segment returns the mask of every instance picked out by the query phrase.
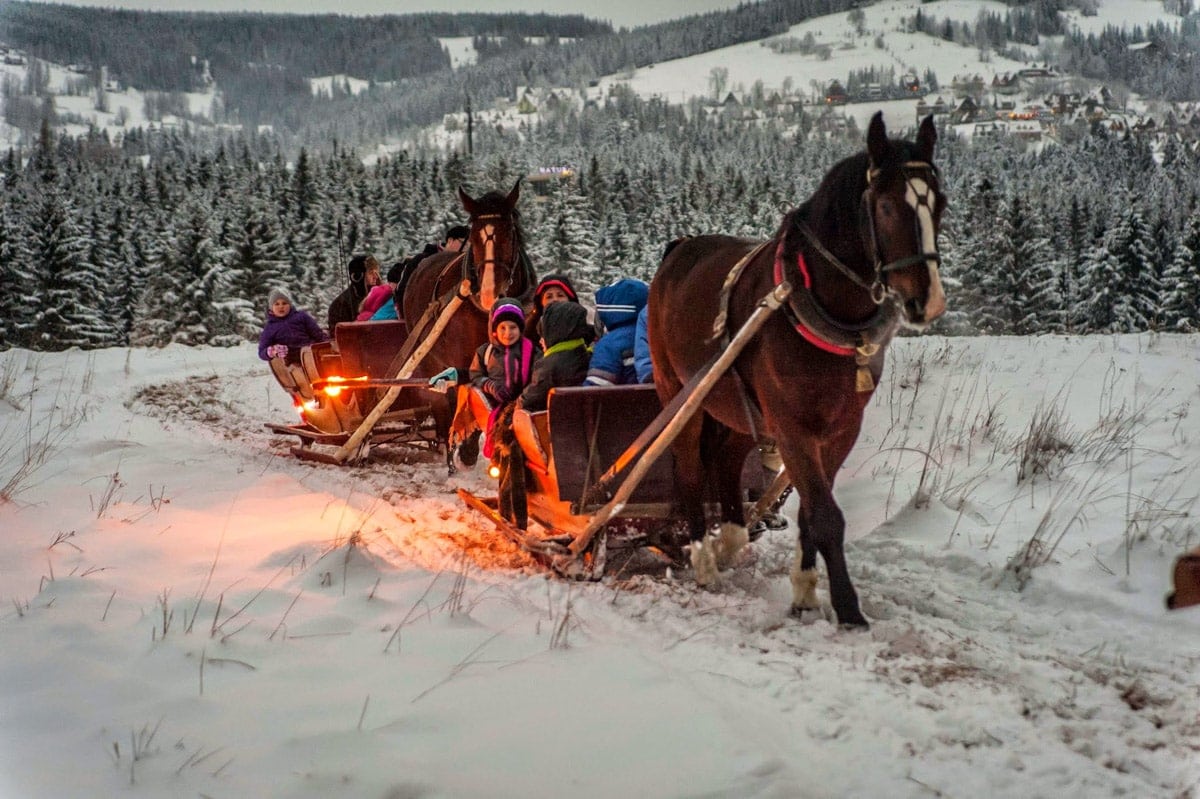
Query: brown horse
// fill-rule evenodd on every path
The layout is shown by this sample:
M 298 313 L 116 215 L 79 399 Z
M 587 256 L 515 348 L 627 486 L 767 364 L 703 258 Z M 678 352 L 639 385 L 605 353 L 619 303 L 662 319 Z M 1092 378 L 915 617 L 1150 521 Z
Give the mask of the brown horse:
M 469 216 L 470 233 L 464 251 L 458 254 L 443 252 L 428 256 L 414 268 L 403 297 L 404 318 L 415 325 L 432 303 L 448 300 L 464 281 L 469 282 L 469 293 L 415 373 L 429 377 L 449 367 L 456 368 L 465 380 L 476 348 L 488 342 L 488 313 L 496 297 L 516 297 L 527 303 L 536 285 L 536 277 L 525 251 L 517 206 L 520 186 L 520 178 L 507 195 L 492 190 L 475 200 L 460 187 L 458 193 L 464 209 Z M 447 395 L 431 392 L 429 398 L 439 437 L 445 440 L 455 410 Z M 473 464 L 478 451 L 478 441 L 475 435 L 460 448 L 460 459 L 467 465 Z
M 774 238 L 765 243 L 711 234 L 683 240 L 668 252 L 651 285 L 648 326 L 656 383 L 664 405 L 724 346 L 771 290 L 786 281 L 793 291 L 781 311 L 773 314 L 719 382 L 673 445 L 677 483 L 691 538 L 691 559 L 699 585 L 711 584 L 747 541 L 739 473 L 754 444 L 773 440 L 800 499 L 796 558 L 791 570 L 794 615 L 816 607 L 816 552 L 820 552 L 828 571 L 832 604 L 841 625 L 867 626 L 846 566 L 843 546 L 845 521 L 832 493 L 835 477 L 859 434 L 865 408 L 882 372 L 885 348 L 900 326 L 922 329 L 944 312 L 945 300 L 938 272 L 937 234 L 945 204 L 933 158 L 936 131 L 930 117 L 921 124 L 916 142 L 888 140 L 881 113 L 870 122 L 866 151 L 835 164 L 806 203 L 786 214 Z M 718 531 L 706 537 L 703 500 L 707 480 L 715 491 L 723 517 Z M 727 316 L 714 326 L 723 309 Z

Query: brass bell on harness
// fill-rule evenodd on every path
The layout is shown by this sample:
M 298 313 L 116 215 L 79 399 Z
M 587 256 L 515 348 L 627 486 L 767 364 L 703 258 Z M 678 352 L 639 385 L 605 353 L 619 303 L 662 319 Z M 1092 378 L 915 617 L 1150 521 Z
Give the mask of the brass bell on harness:
M 864 339 L 855 349 L 856 377 L 856 392 L 863 393 L 874 391 L 875 385 L 870 369 L 870 359 L 879 351 L 879 346 Z

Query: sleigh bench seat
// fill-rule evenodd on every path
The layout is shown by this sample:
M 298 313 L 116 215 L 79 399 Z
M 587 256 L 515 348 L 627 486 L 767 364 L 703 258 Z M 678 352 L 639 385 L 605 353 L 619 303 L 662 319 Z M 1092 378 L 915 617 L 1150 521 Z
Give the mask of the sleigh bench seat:
M 654 385 L 622 385 L 620 386 L 555 388 L 550 393 L 548 403 L 548 425 L 551 444 L 551 458 L 560 500 L 570 502 L 580 512 L 588 512 L 597 506 L 578 507 L 586 491 L 638 436 L 662 409 Z M 655 463 L 629 499 L 631 504 L 671 504 L 675 499 L 672 457 L 668 451 Z
M 337 325 L 335 332 L 344 377 L 368 376 L 372 378 L 387 379 L 395 376 L 388 373 L 392 359 L 401 348 L 407 336 L 407 324 L 401 320 L 382 320 L 377 321 L 341 323 Z

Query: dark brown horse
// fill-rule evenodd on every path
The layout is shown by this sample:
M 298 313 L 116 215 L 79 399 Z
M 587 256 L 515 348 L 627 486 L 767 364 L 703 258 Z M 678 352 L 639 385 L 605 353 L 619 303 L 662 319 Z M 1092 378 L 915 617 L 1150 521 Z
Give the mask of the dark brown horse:
M 774 441 L 800 500 L 796 559 L 792 566 L 793 614 L 816 607 L 816 554 L 819 550 L 828 572 L 832 604 L 841 625 L 866 626 L 844 557 L 844 518 L 832 494 L 835 477 L 859 435 L 864 411 L 882 372 L 885 348 L 900 326 L 922 329 L 945 311 L 945 300 L 938 272 L 937 234 L 945 204 L 933 158 L 936 132 L 930 117 L 921 124 L 916 142 L 888 140 L 881 113 L 870 122 L 866 151 L 835 164 L 806 203 L 786 214 L 775 237 L 764 244 L 726 236 L 708 235 L 686 239 L 668 252 L 652 283 L 649 301 L 649 334 L 657 388 L 664 404 L 727 343 L 772 288 L 786 281 L 793 290 L 783 308 L 773 314 L 719 382 L 673 446 L 679 490 L 692 541 L 691 557 L 698 584 L 710 584 L 746 542 L 740 476 L 744 459 L 757 442 Z M 719 531 L 706 537 L 703 501 L 707 480 L 719 500 L 722 518 Z M 724 305 L 727 317 L 722 325 L 713 326 Z M 740 265 L 740 276 L 725 282 Z
M 536 278 L 525 251 L 517 206 L 520 186 L 519 179 L 507 195 L 492 190 L 475 200 L 460 188 L 458 193 L 464 209 L 469 216 L 470 233 L 463 252 L 458 254 L 443 252 L 429 256 L 414 268 L 403 297 L 404 317 L 414 326 L 433 303 L 448 300 L 465 280 L 469 285 L 469 293 L 415 373 L 427 378 L 449 367 L 458 368 L 461 379 L 465 380 L 476 348 L 488 342 L 488 312 L 497 297 L 516 297 L 527 303 L 536 285 Z M 455 410 L 452 404 L 453 395 L 430 394 L 430 401 L 439 436 L 445 439 Z M 478 447 L 477 435 L 460 448 L 460 458 L 468 465 L 474 462 Z

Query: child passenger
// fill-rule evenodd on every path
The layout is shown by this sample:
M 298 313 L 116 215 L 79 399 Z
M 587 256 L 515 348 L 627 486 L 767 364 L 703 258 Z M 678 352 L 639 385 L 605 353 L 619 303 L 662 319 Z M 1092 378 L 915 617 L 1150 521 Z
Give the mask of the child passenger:
M 284 288 L 273 288 L 268 295 L 268 312 L 265 326 L 260 336 L 258 352 L 261 359 L 265 361 L 275 357 L 283 358 L 287 364 L 299 364 L 302 347 L 330 339 L 311 315 L 304 311 L 296 308 L 290 295 Z
M 521 529 L 525 529 L 527 518 L 524 491 L 524 461 L 511 433 L 511 417 L 515 402 L 530 379 L 534 365 L 541 355 L 540 348 L 522 335 L 525 318 L 519 299 L 501 298 L 494 303 L 490 317 L 491 341 L 477 350 L 470 369 L 471 393 L 483 395 L 489 410 L 484 428 L 485 437 L 483 452 L 497 470 L 499 478 L 499 512 Z M 471 399 L 471 406 L 475 409 L 477 403 Z
M 586 384 L 599 386 L 633 384 L 638 382 L 635 366 L 634 350 L 637 316 L 647 303 L 649 288 L 645 282 L 631 278 L 623 278 L 596 291 L 596 314 L 606 330 L 594 346 Z
M 490 317 L 490 342 L 477 350 L 470 368 L 470 382 L 486 397 L 491 408 L 506 404 L 518 398 L 531 376 L 533 364 L 541 354 L 540 347 L 521 333 L 526 318 L 519 300 L 501 297 L 493 305 Z
M 550 305 L 561 302 L 579 303 L 578 294 L 569 277 L 563 273 L 551 273 L 542 278 L 535 289 L 534 300 L 534 308 L 527 318 L 525 329 L 525 336 L 535 341 L 542 338 L 541 321 L 543 314 Z M 591 343 L 595 337 L 595 330 L 590 328 L 585 335 L 587 343 Z
M 588 322 L 586 309 L 578 303 L 558 302 L 546 307 L 541 320 L 544 355 L 534 364 L 531 381 L 521 394 L 520 404 L 523 409 L 532 412 L 546 410 L 549 391 L 555 387 L 581 385 L 587 376 L 590 354 L 586 344 L 586 337 L 591 328 Z

